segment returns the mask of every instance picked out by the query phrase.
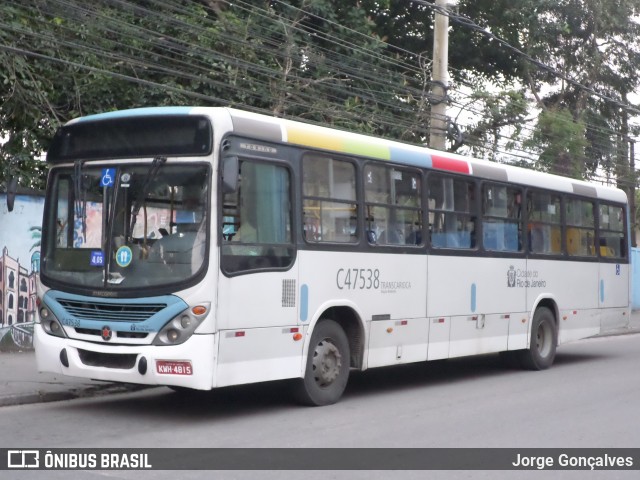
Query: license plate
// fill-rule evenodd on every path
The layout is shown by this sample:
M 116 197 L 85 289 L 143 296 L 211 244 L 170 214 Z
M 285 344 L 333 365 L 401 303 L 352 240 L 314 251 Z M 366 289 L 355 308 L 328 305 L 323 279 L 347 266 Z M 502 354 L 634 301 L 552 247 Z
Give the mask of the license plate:
M 176 361 L 156 360 L 156 369 L 158 374 L 175 375 L 192 375 L 193 373 L 191 362 L 187 361 Z

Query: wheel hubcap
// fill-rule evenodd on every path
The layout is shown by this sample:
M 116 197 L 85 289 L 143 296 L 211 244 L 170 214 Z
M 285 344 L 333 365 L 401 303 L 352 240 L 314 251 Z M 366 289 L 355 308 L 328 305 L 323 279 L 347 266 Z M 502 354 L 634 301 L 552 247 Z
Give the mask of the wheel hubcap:
M 330 385 L 339 375 L 342 363 L 342 355 L 336 346 L 328 339 L 324 339 L 315 347 L 312 363 L 315 381 L 319 386 L 324 387 Z
M 536 338 L 536 344 L 537 350 L 542 357 L 546 357 L 550 351 L 550 327 L 544 323 L 538 326 Z

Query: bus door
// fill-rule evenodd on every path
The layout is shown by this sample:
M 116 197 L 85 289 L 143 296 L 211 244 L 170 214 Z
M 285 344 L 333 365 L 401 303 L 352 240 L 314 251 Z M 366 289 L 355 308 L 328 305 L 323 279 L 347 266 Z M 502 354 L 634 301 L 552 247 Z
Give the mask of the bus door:
M 630 265 L 628 255 L 628 244 L 626 239 L 625 214 L 622 206 L 600 203 L 599 208 L 599 238 L 597 244 L 598 252 L 600 256 L 600 266 L 598 290 L 599 308 L 612 308 L 603 312 L 601 326 L 602 331 L 608 330 L 626 325 L 628 321 L 628 309 L 630 304 L 629 285 Z
M 221 219 L 219 223 L 221 243 L 221 263 L 217 307 L 217 327 L 219 335 L 217 386 L 300 376 L 302 342 L 297 334 L 301 333 L 297 322 L 298 290 L 291 222 L 292 214 L 292 182 L 290 170 L 281 164 L 242 158 L 237 164 L 239 174 L 234 188 L 227 187 L 222 196 Z

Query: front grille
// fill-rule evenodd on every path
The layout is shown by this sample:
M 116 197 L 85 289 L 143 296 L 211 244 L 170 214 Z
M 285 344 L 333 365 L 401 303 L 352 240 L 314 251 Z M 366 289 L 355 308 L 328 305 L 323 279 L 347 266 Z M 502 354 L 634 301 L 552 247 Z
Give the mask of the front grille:
M 76 318 L 90 320 L 113 321 L 141 322 L 148 319 L 168 306 L 165 304 L 122 304 L 95 302 L 87 302 L 63 299 L 57 300 L 63 308 L 70 314 Z
M 127 338 L 140 339 L 148 337 L 148 333 L 142 332 L 115 332 L 117 337 L 120 338 Z
M 80 334 L 100 336 L 101 334 L 101 330 L 97 329 L 79 328 L 75 328 L 75 331 Z
M 143 332 L 131 332 L 125 331 L 127 332 L 113 332 L 117 338 L 125 338 L 142 339 L 147 337 L 149 333 Z M 100 329 L 80 328 L 75 328 L 76 333 L 81 334 L 88 335 L 101 336 L 102 332 Z
M 116 369 L 131 369 L 135 366 L 137 355 L 135 354 L 119 354 L 103 353 L 87 351 L 82 349 L 78 349 L 80 359 L 84 365 L 96 367 L 102 367 Z

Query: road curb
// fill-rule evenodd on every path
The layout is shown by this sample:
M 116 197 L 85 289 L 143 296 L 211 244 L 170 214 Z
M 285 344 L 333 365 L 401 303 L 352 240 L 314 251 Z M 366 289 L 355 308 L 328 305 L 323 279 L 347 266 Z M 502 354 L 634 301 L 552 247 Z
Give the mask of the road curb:
M 135 391 L 156 387 L 157 386 L 130 384 L 110 384 L 106 385 L 93 385 L 82 388 L 76 388 L 64 391 L 50 391 L 40 390 L 36 392 L 0 396 L 0 407 L 25 405 L 36 403 L 45 403 L 70 400 L 83 398 L 87 398 L 113 394 L 134 392 Z

